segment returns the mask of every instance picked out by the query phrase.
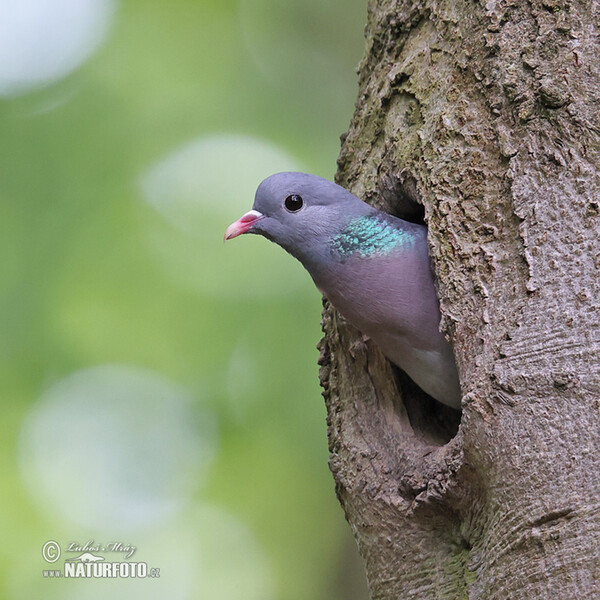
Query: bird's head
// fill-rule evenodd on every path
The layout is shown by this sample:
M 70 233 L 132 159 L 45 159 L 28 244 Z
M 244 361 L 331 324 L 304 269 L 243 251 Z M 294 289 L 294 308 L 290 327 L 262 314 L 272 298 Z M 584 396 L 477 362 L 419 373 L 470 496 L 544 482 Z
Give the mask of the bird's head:
M 342 187 L 328 180 L 309 174 L 294 172 L 283 172 L 271 176 L 263 181 L 257 189 L 252 210 L 230 225 L 225 232 L 225 240 L 231 239 L 245 233 L 259 234 L 276 243 L 305 264 L 310 263 L 310 259 L 326 252 L 330 240 L 344 228 L 350 220 L 359 216 L 371 214 L 374 209 L 354 196 Z

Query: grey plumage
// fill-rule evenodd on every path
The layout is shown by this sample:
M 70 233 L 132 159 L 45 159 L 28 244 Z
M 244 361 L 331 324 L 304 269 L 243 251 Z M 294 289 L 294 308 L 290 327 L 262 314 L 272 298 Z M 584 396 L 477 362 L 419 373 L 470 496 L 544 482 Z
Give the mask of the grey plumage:
M 226 232 L 226 240 L 246 232 L 260 234 L 281 246 L 300 261 L 312 277 L 316 285 L 342 315 L 376 343 L 387 357 L 401 368 L 426 392 L 437 400 L 455 408 L 460 408 L 460 390 L 458 376 L 451 346 L 439 330 L 440 312 L 427 250 L 426 228 L 381 212 L 358 199 L 345 189 L 325 179 L 302 173 L 285 172 L 274 175 L 263 181 L 257 189 L 253 210 L 231 225 Z

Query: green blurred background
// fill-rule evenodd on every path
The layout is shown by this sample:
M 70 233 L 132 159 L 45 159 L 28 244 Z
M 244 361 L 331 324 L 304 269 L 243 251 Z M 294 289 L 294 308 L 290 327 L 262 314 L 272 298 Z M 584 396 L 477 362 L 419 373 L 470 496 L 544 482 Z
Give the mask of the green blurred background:
M 279 249 L 254 235 L 222 244 L 224 227 L 251 208 L 255 187 L 266 176 L 280 170 L 304 170 L 332 178 L 341 134 L 347 128 L 356 95 L 355 67 L 362 53 L 365 0 L 8 0 L 0 4 L 0 226 L 2 450 L 0 597 L 10 599 L 33 597 L 90 599 L 106 597 L 239 600 L 366 599 L 361 567 L 328 470 L 325 412 L 318 385 L 315 345 L 320 336 L 320 296 L 298 264 Z M 138 547 L 132 559 L 160 568 L 159 580 L 49 580 L 41 571 L 63 565 L 69 543 L 93 542 L 120 542 Z M 41 557 L 45 541 L 57 540 L 64 552 L 53 566 Z M 106 560 L 121 561 L 123 554 L 113 553 Z

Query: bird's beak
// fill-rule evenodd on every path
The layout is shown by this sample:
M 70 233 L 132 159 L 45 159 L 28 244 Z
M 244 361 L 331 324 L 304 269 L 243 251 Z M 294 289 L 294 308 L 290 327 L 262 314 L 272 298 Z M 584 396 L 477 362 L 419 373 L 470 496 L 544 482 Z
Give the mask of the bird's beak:
M 236 237 L 249 231 L 256 222 L 264 218 L 263 214 L 255 210 L 251 210 L 243 215 L 242 217 L 230 225 L 226 230 L 224 240 L 228 240 Z

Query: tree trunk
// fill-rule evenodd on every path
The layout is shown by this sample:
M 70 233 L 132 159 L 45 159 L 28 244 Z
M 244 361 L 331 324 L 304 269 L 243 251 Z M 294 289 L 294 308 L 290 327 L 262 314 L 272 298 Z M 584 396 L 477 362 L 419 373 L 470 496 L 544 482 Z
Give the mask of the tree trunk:
M 426 398 L 329 306 L 324 312 L 320 365 L 327 406 L 332 470 L 338 494 L 364 558 L 372 599 L 600 599 L 600 241 L 600 3 L 596 1 L 544 0 L 524 2 L 513 0 L 370 0 L 366 54 L 360 66 L 357 108 L 339 158 L 338 182 L 385 211 L 418 219 L 415 200 L 423 204 L 443 315 L 442 327 L 454 344 L 463 390 L 463 410 L 460 416 Z

